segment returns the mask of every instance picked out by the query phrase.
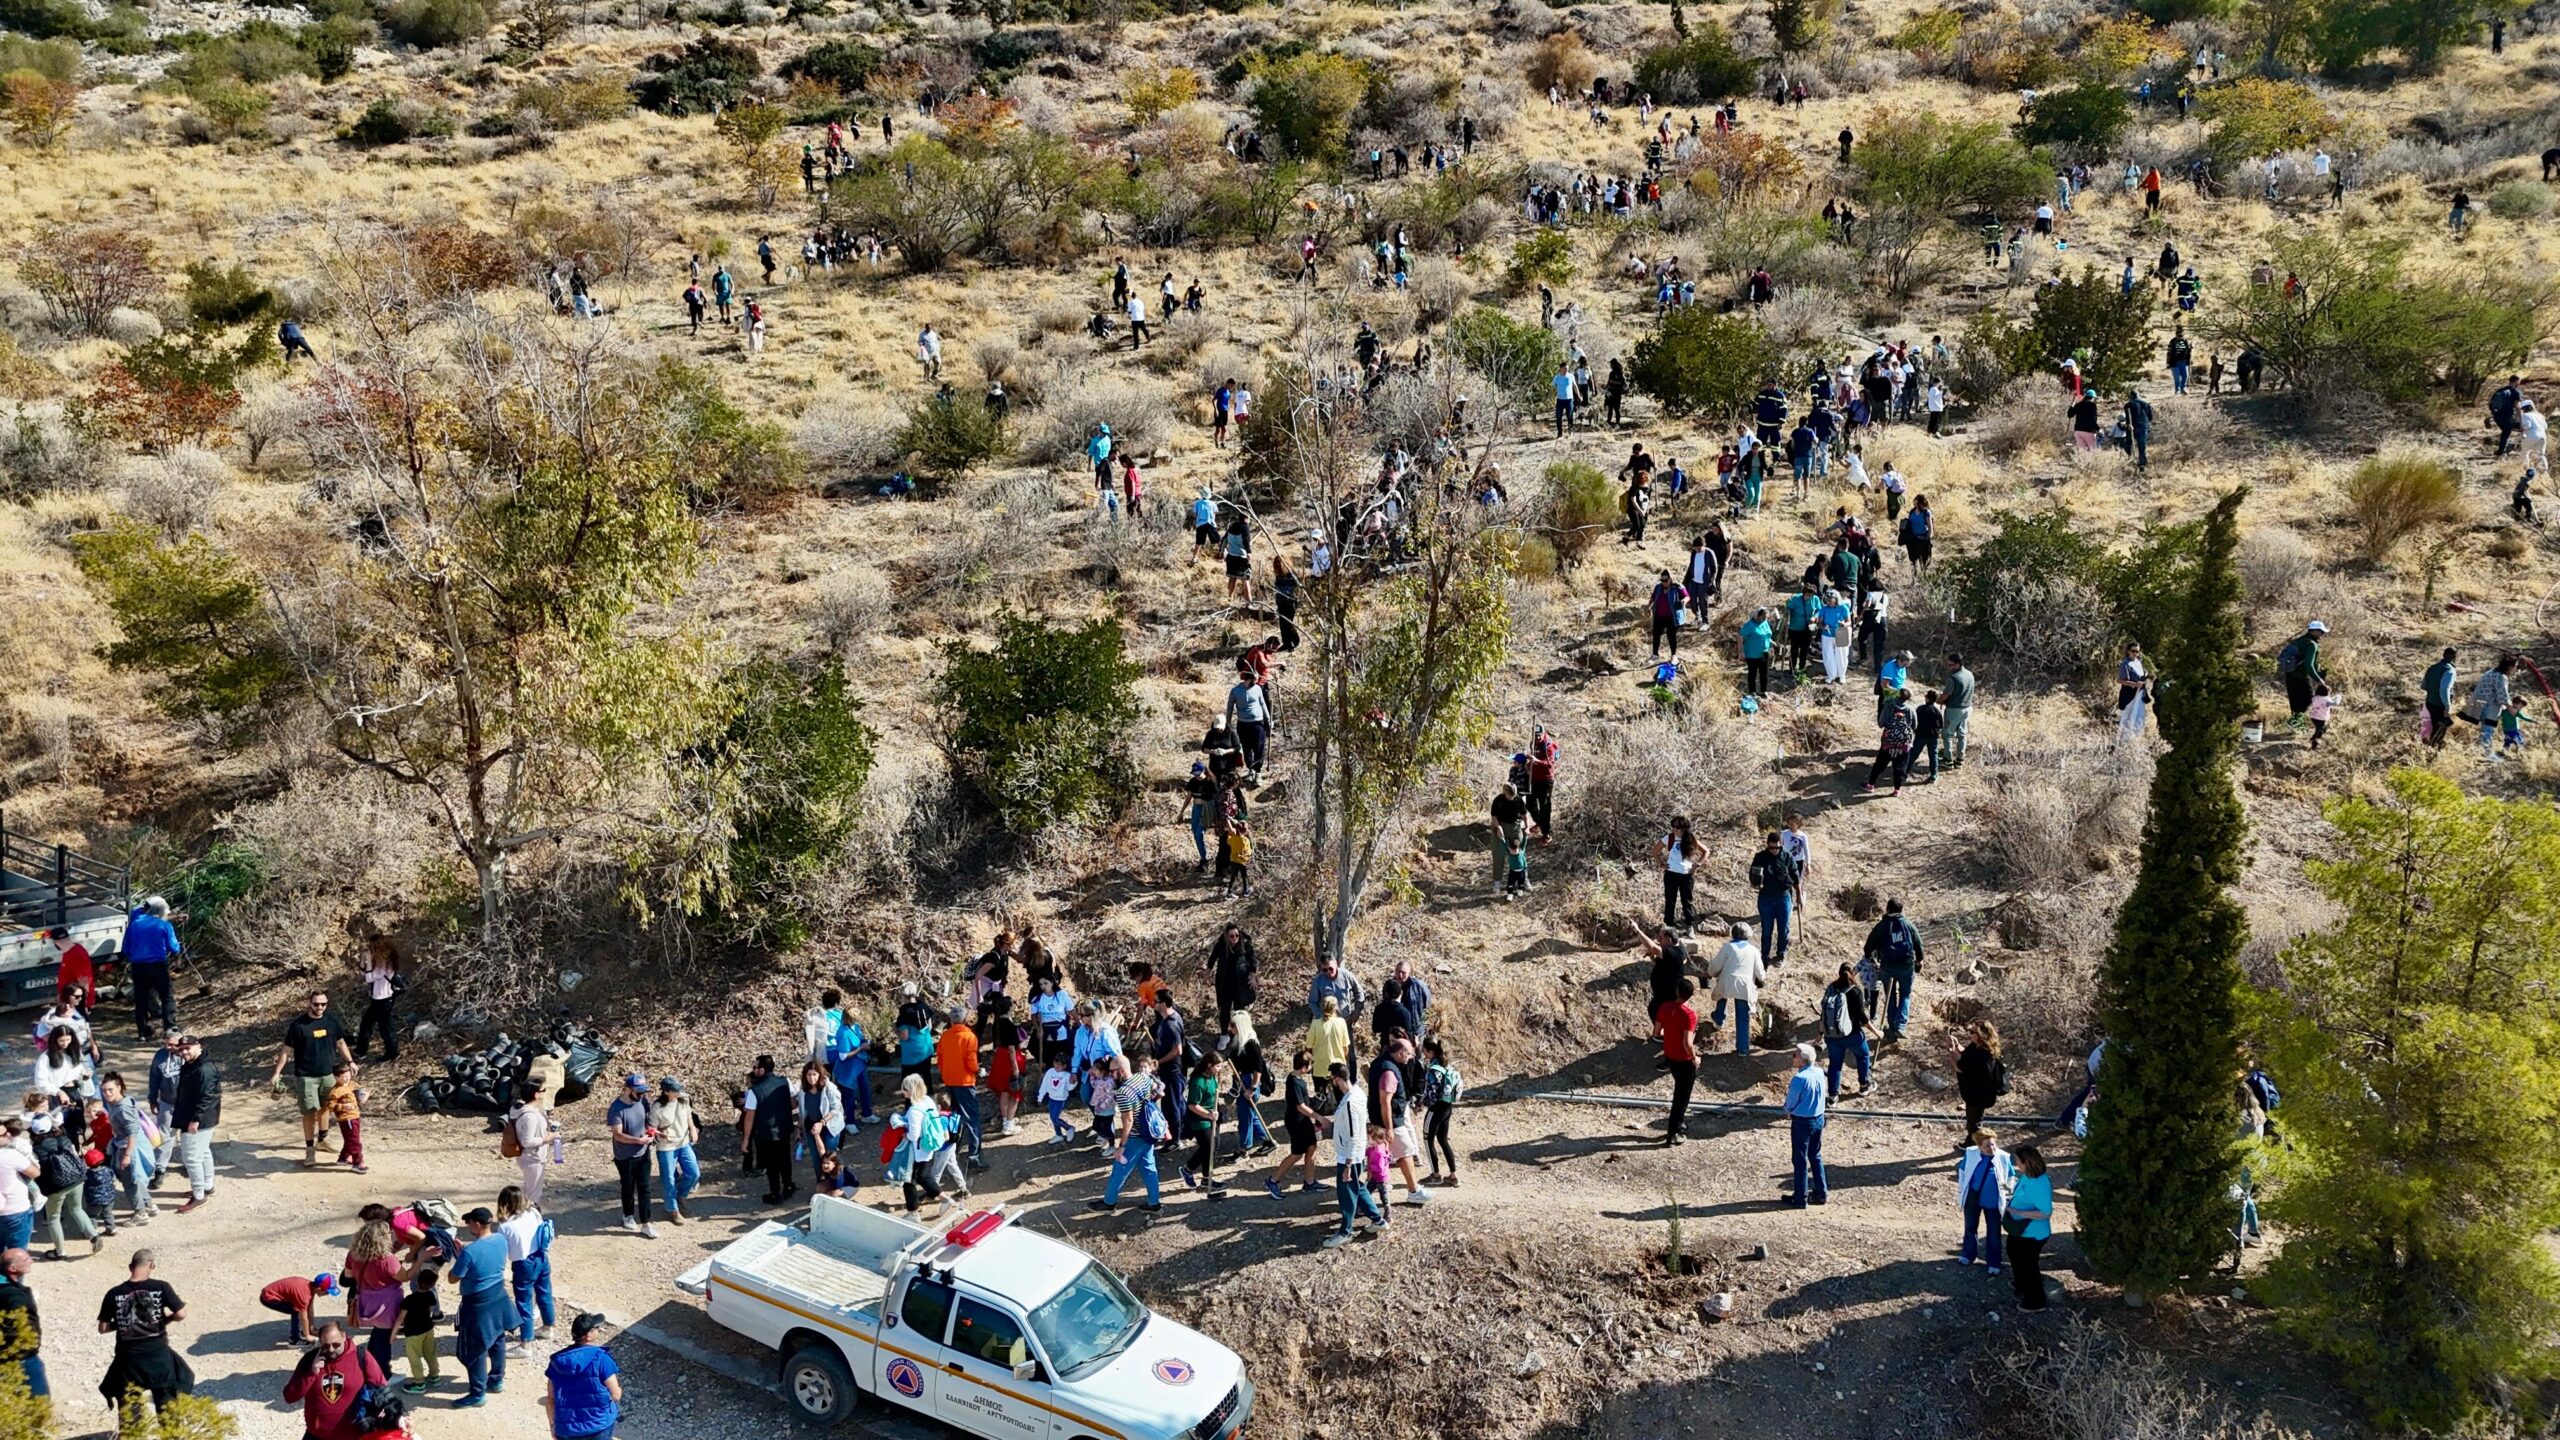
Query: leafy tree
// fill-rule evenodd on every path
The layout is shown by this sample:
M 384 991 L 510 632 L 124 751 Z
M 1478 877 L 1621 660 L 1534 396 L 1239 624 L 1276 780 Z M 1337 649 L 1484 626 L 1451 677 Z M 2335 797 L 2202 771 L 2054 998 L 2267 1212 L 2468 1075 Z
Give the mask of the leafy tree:
M 2267 1209 L 2287 1238 L 2262 1280 L 2286 1327 L 2335 1363 L 2381 1427 L 2444 1432 L 2554 1373 L 2550 1336 L 2560 1324 L 2560 1272 L 2543 1239 L 2560 1221 L 2560 1098 L 2543 1082 L 2560 1053 L 2560 814 L 2544 803 L 2468 796 L 2450 779 L 2415 768 L 2391 774 L 2383 795 L 2335 800 L 2327 808 L 2337 857 L 2305 866 L 2338 918 L 2285 950 L 2281 985 L 2256 994 L 2258 1045 L 2283 1086 L 2282 1126 L 2290 1144 L 2266 1157 L 2276 1183 Z
M 631 84 L 634 96 L 643 108 L 670 115 L 692 114 L 724 107 L 745 96 L 747 87 L 764 73 L 760 58 L 750 45 L 705 34 L 678 51 L 650 56 L 641 66 L 645 73 Z
M 49 1398 L 34 1396 L 20 1360 L 37 1353 L 40 1336 L 31 1335 L 23 1312 L 13 1311 L 0 1316 L 0 1434 L 32 1440 L 51 1434 L 52 1412 Z
M 725 728 L 697 757 L 706 773 L 716 778 L 729 833 L 708 907 L 729 932 L 784 951 L 804 945 L 817 918 L 805 899 L 806 886 L 838 860 L 860 817 L 860 799 L 874 763 L 878 734 L 861 719 L 861 703 L 849 694 L 843 674 L 833 666 L 808 673 L 769 658 L 740 665 L 724 676 L 723 689 L 731 712 Z
M 1684 104 L 1718 100 L 1751 91 L 1757 80 L 1758 66 L 1738 49 L 1725 28 L 1711 19 L 1684 31 L 1675 43 L 1649 49 L 1639 56 L 1633 71 L 1637 88 L 1666 103 Z
M 0 121 L 4 121 L 13 136 L 34 149 L 53 150 L 67 136 L 75 120 L 81 88 L 74 80 L 54 78 L 30 69 L 18 69 L 0 76 Z
M 1448 328 L 1448 348 L 1453 359 L 1524 402 L 1534 404 L 1544 392 L 1564 357 L 1563 343 L 1550 331 L 1532 322 L 1517 320 L 1497 308 L 1480 304 L 1457 317 Z
M 1883 266 L 1888 288 L 1898 295 L 1908 291 L 1913 260 L 1956 212 L 2009 211 L 2041 194 L 2048 179 L 2044 165 L 1993 121 L 1952 121 L 1932 112 L 1877 113 L 1862 127 L 1855 157 L 1862 197 L 1869 203 L 1868 242 Z
M 2031 146 L 2050 147 L 2074 156 L 2096 156 L 2108 151 L 2133 121 L 2131 102 L 2121 85 L 2110 83 L 2085 83 L 2038 93 L 2013 128 L 2019 140 Z
M 2137 533 L 2128 547 L 2118 550 L 2065 506 L 2034 514 L 2000 512 L 1989 539 L 1948 566 L 1955 609 L 1962 623 L 2001 653 L 2029 668 L 2085 673 L 2126 640 L 2142 644 L 2147 654 L 2159 655 L 2179 622 L 2192 579 L 2200 533 L 2194 526 L 2150 526 Z
M 451 113 L 410 98 L 379 97 L 369 104 L 345 132 L 345 139 L 359 148 L 376 148 L 418 139 L 451 135 L 456 127 Z
M 129 1387 L 119 1402 L 114 1440 L 238 1440 L 238 1422 L 211 1398 L 191 1394 L 175 1396 L 165 1405 L 154 1406 L 145 1391 Z
M 942 644 L 945 667 L 935 684 L 935 702 L 943 717 L 946 747 L 959 773 L 974 784 L 1011 832 L 1028 836 L 1054 825 L 1096 822 L 1119 814 L 1138 793 L 1138 775 L 1129 751 L 1128 732 L 1141 712 L 1134 686 L 1143 669 L 1125 656 L 1125 639 L 1117 622 L 1105 616 L 1072 628 L 1009 612 L 998 617 L 994 647 L 983 651 L 957 639 Z
M 1829 33 L 1842 8 L 1840 0 L 1768 0 L 1767 15 L 1776 52 L 1781 58 L 1801 55 L 1815 48 Z
M 241 380 L 249 370 L 275 357 L 277 343 L 262 325 L 229 342 L 212 329 L 200 328 L 154 337 L 131 347 L 102 370 L 83 407 L 88 418 L 141 450 L 157 453 L 185 443 L 207 443 L 221 433 L 241 403 Z
M 2151 26 L 2140 19 L 2128 18 L 2098 22 L 2083 36 L 2074 57 L 2075 67 L 2088 83 L 2119 86 L 2150 65 L 2158 54 L 2159 40 Z
M 183 294 L 190 318 L 195 326 L 213 329 L 262 323 L 279 305 L 274 291 L 251 276 L 244 266 L 236 262 L 226 268 L 201 259 L 186 268 Z
M 714 119 L 714 130 L 732 149 L 730 170 L 746 190 L 746 199 L 757 208 L 771 210 L 789 176 L 792 161 L 777 141 L 790 120 L 783 108 L 750 100 L 726 106 Z
M 2109 392 L 2132 382 L 2147 368 L 2150 352 L 2148 322 L 2156 299 L 2150 286 L 2138 284 L 2132 293 L 2124 293 L 2116 279 L 2086 268 L 2079 275 L 2036 289 L 2025 323 L 2012 321 L 1994 311 L 1979 312 L 1967 324 L 1963 344 L 1980 348 L 1996 361 L 2000 373 L 2013 377 L 2075 360 L 2088 384 Z
M 911 406 L 893 444 L 918 475 L 953 481 L 1010 453 L 1013 441 L 1003 421 L 981 399 L 925 397 Z
M 753 419 L 726 397 L 711 371 L 669 357 L 659 360 L 654 379 L 664 397 L 679 458 L 677 464 L 696 510 L 727 506 L 766 511 L 782 504 L 795 490 L 805 474 L 806 458 L 777 421 Z
M 2269 374 L 2301 405 L 2317 409 L 2345 396 L 2368 395 L 2399 403 L 2416 403 L 2440 385 L 2466 397 L 2477 393 L 2484 375 L 2503 373 L 2532 350 L 2549 324 L 2551 290 L 2545 285 L 2503 277 L 2497 282 L 2408 275 L 2406 241 L 2358 236 L 2353 242 L 2311 234 L 2276 242 L 2273 264 L 2300 277 L 2301 294 L 2288 297 L 2279 286 L 2246 286 L 2195 319 L 2198 337 L 2230 348 L 2254 348 L 2265 358 Z
M 1762 384 L 1784 358 L 1777 341 L 1755 321 L 1745 316 L 1724 314 L 1703 306 L 1688 306 L 1666 311 L 1654 333 L 1637 342 L 1629 375 L 1635 387 L 1675 415 L 1701 414 L 1718 421 L 1746 410 Z
M 537 54 L 547 50 L 565 36 L 576 22 L 577 10 L 573 0 L 514 0 L 514 13 L 507 26 L 506 41 L 510 47 Z
M 103 590 L 122 636 L 99 652 L 112 666 L 150 676 L 155 702 L 177 718 L 206 720 L 232 726 L 268 707 L 293 679 L 290 658 L 275 633 L 255 574 L 199 534 L 170 542 L 142 523 L 128 519 L 73 539 L 73 555 L 83 575 Z
M 1540 227 L 1515 242 L 1504 272 L 1504 283 L 1511 294 L 1525 293 L 1539 285 L 1560 286 L 1569 282 L 1575 272 L 1569 235 L 1560 229 Z
M 1269 241 L 1298 210 L 1298 203 L 1310 179 L 1307 167 L 1293 160 L 1256 167 L 1239 167 L 1224 171 L 1203 188 L 1197 230 L 1202 233 L 1245 238 L 1257 244 Z
M 834 182 L 831 203 L 849 226 L 879 233 L 911 271 L 936 271 L 954 255 L 972 228 L 971 194 L 976 187 L 972 167 L 937 139 L 913 134 Z
M 2198 101 L 2198 113 L 2207 125 L 2207 147 L 2216 171 L 2222 172 L 2255 157 L 2307 146 L 2337 131 L 2337 121 L 2319 96 L 2297 82 L 2245 76 L 2205 91 Z
M 1197 70 L 1181 65 L 1161 65 L 1132 73 L 1123 81 L 1123 94 L 1134 122 L 1142 126 L 1152 124 L 1166 114 L 1198 99 L 1203 90 Z
M 85 334 L 100 335 L 117 309 L 143 304 L 157 294 L 161 284 L 153 268 L 151 243 L 120 226 L 56 226 L 47 227 L 18 251 L 21 280 L 66 321 Z
M 1276 141 L 1284 154 L 1322 163 L 1338 163 L 1346 154 L 1352 118 L 1367 96 L 1371 77 L 1365 64 L 1340 54 L 1304 53 L 1266 62 L 1258 59 L 1248 68 L 1255 85 L 1246 105 L 1264 134 Z
M 862 41 L 846 38 L 836 38 L 824 41 L 802 52 L 783 64 L 776 73 L 786 80 L 809 80 L 831 86 L 844 95 L 854 95 L 866 90 L 883 60 L 878 49 Z
M 1782 140 L 1765 134 L 1726 130 L 1705 132 L 1699 139 L 1689 183 L 1693 191 L 1726 207 L 1784 200 L 1803 184 L 1804 168 L 1795 151 Z M 1810 221 L 1805 230 L 1819 237 L 1813 244 L 1828 245 L 1829 228 L 1811 217 L 1790 217 Z M 1736 229 L 1728 215 L 1724 233 L 1733 234 Z M 1760 259 L 1775 258 L 1764 253 Z
M 2138 873 L 2098 976 L 2098 1020 L 2108 1039 L 2080 1182 L 2082 1239 L 2097 1272 L 2138 1292 L 2158 1290 L 2207 1270 L 2229 1246 L 2230 1188 L 2238 1173 L 2235 1083 L 2239 1070 L 2240 951 L 2246 939 L 2247 917 L 2232 892 L 2245 862 L 2245 816 L 2230 772 L 2238 749 L 2238 721 L 2252 705 L 2236 554 L 2243 489 L 2234 489 L 2206 517 L 2181 615 L 2162 645 L 2160 729 L 2169 747 L 2155 769 Z
M 1964 32 L 1965 19 L 1957 10 L 1942 7 L 1920 11 L 1905 22 L 1889 41 L 1891 46 L 1911 53 L 1925 63 L 1932 63 L 1954 51 Z

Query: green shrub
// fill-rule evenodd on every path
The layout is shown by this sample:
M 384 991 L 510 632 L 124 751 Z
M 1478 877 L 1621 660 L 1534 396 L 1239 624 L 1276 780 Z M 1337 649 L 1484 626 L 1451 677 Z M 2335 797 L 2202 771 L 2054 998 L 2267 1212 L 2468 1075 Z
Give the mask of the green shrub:
M 250 276 L 244 267 L 236 262 L 227 268 L 202 260 L 190 263 L 185 272 L 184 299 L 191 319 L 200 327 L 221 328 L 261 321 L 278 303 L 273 291 Z
M 2157 297 L 2146 283 L 2125 294 L 2116 278 L 2085 268 L 2079 275 L 2037 289 L 2023 324 L 1986 309 L 1968 320 L 1961 342 L 1967 357 L 1963 372 L 1969 387 L 1996 380 L 1991 390 L 1967 396 L 1977 402 L 1990 398 L 2000 384 L 2042 368 L 2057 368 L 2066 360 L 2076 360 L 2085 382 L 2103 391 L 2114 391 L 2138 378 L 2148 366 L 2153 349 L 2147 325 Z
M 449 113 L 411 100 L 384 97 L 375 99 L 345 133 L 345 139 L 359 147 L 371 148 L 425 138 L 448 136 L 454 133 L 455 121 Z
M 1636 61 L 1634 76 L 1638 90 L 1651 93 L 1659 103 L 1692 104 L 1750 92 L 1758 83 L 1759 65 L 1741 53 L 1723 27 L 1709 20 L 1691 23 L 1690 33 L 1683 39 L 1645 51 Z
M 878 49 L 857 40 L 839 38 L 823 42 L 801 53 L 782 65 L 777 73 L 786 80 L 805 79 L 831 85 L 845 95 L 857 94 L 867 88 L 882 59 Z
M 2366 458 L 2344 486 L 2350 515 L 2359 530 L 2359 550 L 2365 560 L 2382 563 L 2410 536 L 2456 519 L 2462 512 L 2461 477 L 2459 471 L 2445 461 L 2415 451 L 2397 451 Z
M 1578 564 L 1600 535 L 1612 528 L 1619 513 L 1619 493 L 1611 479 L 1596 468 L 1580 462 L 1563 462 L 1549 465 L 1543 475 L 1550 497 L 1546 535 L 1563 567 L 1570 569 Z
M 925 398 L 911 407 L 893 444 L 910 468 L 922 476 L 954 481 L 1010 452 L 1013 443 L 1003 422 L 976 397 L 947 399 Z
M 515 95 L 515 109 L 534 112 L 549 129 L 566 131 L 618 119 L 632 110 L 635 103 L 630 86 L 610 71 L 597 71 L 527 82 Z
M 1569 235 L 1559 228 L 1540 228 L 1514 243 L 1504 274 L 1504 283 L 1510 293 L 1523 294 L 1539 285 L 1560 286 L 1569 283 L 1575 272 Z
M 766 658 L 741 665 L 722 678 L 732 709 L 730 721 L 705 758 L 734 788 L 726 863 L 726 899 L 715 911 L 729 932 L 779 950 L 793 950 L 808 940 L 818 914 L 806 895 L 807 884 L 836 865 L 860 817 L 860 797 L 873 767 L 878 736 L 861 718 L 861 702 L 848 693 L 843 673 L 832 666 L 809 673 Z
M 80 48 L 64 39 L 36 40 L 16 35 L 0 35 L 0 75 L 29 70 L 54 81 L 69 81 L 77 78 L 81 64 Z
M 228 77 L 220 77 L 201 84 L 192 93 L 196 111 L 214 134 L 226 137 L 252 135 L 262 130 L 273 100 L 266 90 Z
M 87 38 L 91 21 L 85 9 L 73 0 L 0 0 L 0 29 L 18 31 L 35 40 L 56 38 L 75 39 Z
M 1519 403 L 1535 406 L 1550 393 L 1550 380 L 1566 357 L 1562 343 L 1552 332 L 1533 322 L 1517 320 L 1494 306 L 1477 305 L 1451 322 L 1447 336 L 1450 356 L 1514 396 Z
M 678 465 L 696 507 L 733 506 L 752 510 L 769 509 L 795 493 L 806 472 L 806 458 L 777 421 L 754 419 L 727 398 L 710 370 L 673 359 L 663 359 L 654 375 L 656 400 L 676 421 L 672 438 L 684 452 Z
M 743 43 L 705 35 L 678 51 L 653 56 L 643 63 L 644 76 L 631 85 L 640 106 L 669 116 L 702 113 L 731 104 L 745 93 L 746 87 L 763 74 L 762 64 L 753 48 Z
M 289 658 L 270 627 L 264 594 L 255 575 L 200 534 L 170 543 L 154 528 L 129 519 L 75 538 L 72 556 L 85 577 L 103 589 L 121 637 L 99 652 L 113 667 L 151 677 L 154 701 L 174 716 L 236 725 L 263 709 L 295 675 Z
M 1013 833 L 1029 835 L 1055 824 L 1099 821 L 1121 813 L 1138 792 L 1138 773 L 1129 752 L 1128 735 L 1142 711 L 1134 687 L 1143 669 L 1126 658 L 1124 637 L 1117 621 L 1106 617 L 1070 628 L 1010 612 L 997 618 L 997 644 L 985 651 L 956 640 L 942 644 L 945 667 L 935 684 L 935 696 L 954 763 Z
M 2117 551 L 2064 507 L 2032 515 L 2004 511 L 1995 518 L 1995 532 L 1983 545 L 1947 566 L 1958 622 L 2026 669 L 2077 673 L 2099 664 L 2129 639 L 2156 655 L 2166 641 L 2191 578 L 2200 533 L 2196 526 L 2151 526 L 2139 532 L 2130 547 Z
M 2490 213 L 2502 219 L 2515 220 L 2540 218 L 2550 215 L 2553 209 L 2553 194 L 2550 186 L 2539 181 L 2518 179 L 2499 184 L 2487 196 L 2487 206 Z
M 391 0 L 381 8 L 378 18 L 385 32 L 396 40 L 419 49 L 445 48 L 478 38 L 488 31 L 492 16 L 480 0 Z
M 1284 154 L 1324 162 L 1339 162 L 1345 155 L 1352 118 L 1369 93 L 1371 77 L 1368 67 L 1344 55 L 1309 53 L 1249 66 L 1256 83 L 1248 107 L 1261 128 Z
M 2122 85 L 2082 84 L 2039 93 L 2013 128 L 2018 138 L 2030 146 L 2049 147 L 2072 157 L 2098 156 L 2109 150 L 2133 122 L 2132 105 Z
M 1744 411 L 1783 358 L 1779 344 L 1756 321 L 1745 316 L 1723 314 L 1704 306 L 1685 306 L 1666 312 L 1654 334 L 1637 342 L 1629 379 L 1673 415 L 1702 414 L 1719 421 Z

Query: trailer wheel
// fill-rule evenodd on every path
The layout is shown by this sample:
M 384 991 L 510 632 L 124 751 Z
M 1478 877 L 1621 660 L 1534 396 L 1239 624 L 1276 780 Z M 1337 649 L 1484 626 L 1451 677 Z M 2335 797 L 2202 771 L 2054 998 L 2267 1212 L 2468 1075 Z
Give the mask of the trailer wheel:
M 861 1398 L 850 1372 L 831 1345 L 816 1341 L 793 1351 L 782 1365 L 782 1384 L 792 1404 L 805 1419 L 822 1426 L 839 1425 L 853 1414 Z

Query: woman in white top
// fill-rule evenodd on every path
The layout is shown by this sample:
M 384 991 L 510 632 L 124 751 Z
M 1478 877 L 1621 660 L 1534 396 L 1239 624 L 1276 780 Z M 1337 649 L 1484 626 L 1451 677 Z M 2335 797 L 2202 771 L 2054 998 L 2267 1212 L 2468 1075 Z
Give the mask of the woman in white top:
M 35 1182 L 39 1171 L 28 1144 L 25 1120 L 12 1116 L 0 1122 L 0 1250 L 27 1248 L 32 1237 L 34 1213 L 40 1201 Z
M 527 1355 L 531 1340 L 552 1338 L 555 1306 L 545 1218 L 539 1208 L 528 1202 L 520 1186 L 506 1186 L 497 1197 L 498 1233 L 505 1239 L 510 1265 L 510 1281 L 519 1323 L 513 1328 L 516 1337 L 509 1347 L 510 1355 Z
M 1676 816 L 1670 823 L 1670 828 L 1657 842 L 1657 856 L 1663 868 L 1663 904 L 1662 923 L 1666 927 L 1695 925 L 1693 867 L 1703 856 L 1703 850 L 1695 838 L 1688 817 Z M 1680 914 L 1675 923 L 1675 908 Z
M 2134 740 L 2140 736 L 2144 727 L 2152 694 L 2153 679 L 2142 657 L 2140 644 L 2128 644 L 2119 667 L 2117 705 L 2120 715 L 2119 742 Z
M 92 1066 L 80 1047 L 76 1033 L 67 1027 L 58 1027 L 47 1036 L 44 1048 L 34 1064 L 34 1087 L 50 1096 L 69 1090 L 84 1098 L 95 1094 Z
M 1998 1146 L 1994 1132 L 1986 1128 L 1975 1131 L 1972 1144 L 1963 1153 L 1956 1176 L 1957 1200 L 1965 1221 L 1959 1263 L 1969 1266 L 1976 1262 L 1976 1223 L 1985 1230 L 1984 1250 L 1990 1273 L 1999 1275 L 2003 1258 L 2003 1216 L 2008 1193 L 2016 1178 L 2010 1154 Z

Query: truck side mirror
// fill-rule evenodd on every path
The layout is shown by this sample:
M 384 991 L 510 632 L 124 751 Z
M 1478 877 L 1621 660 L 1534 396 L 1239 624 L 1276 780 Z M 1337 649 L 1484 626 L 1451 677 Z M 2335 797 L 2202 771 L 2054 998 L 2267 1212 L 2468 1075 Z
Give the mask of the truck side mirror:
M 1012 1376 L 1017 1382 L 1031 1383 L 1041 1380 L 1041 1366 L 1036 1360 L 1025 1360 L 1012 1367 Z

